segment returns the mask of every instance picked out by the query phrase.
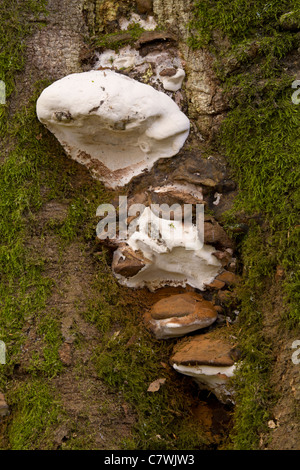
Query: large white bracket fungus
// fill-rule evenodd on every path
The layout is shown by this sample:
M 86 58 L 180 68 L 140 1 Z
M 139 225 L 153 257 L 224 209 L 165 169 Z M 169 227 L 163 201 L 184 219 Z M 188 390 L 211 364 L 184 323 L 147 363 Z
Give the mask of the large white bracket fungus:
M 156 159 L 175 156 L 184 144 L 189 132 L 189 121 L 170 97 L 150 86 L 110 70 L 101 70 L 72 74 L 55 82 L 43 91 L 37 102 L 37 117 L 55 135 L 69 155 L 78 162 L 87 166 L 94 177 L 104 182 L 105 185 L 111 188 L 121 187 L 129 182 L 131 178 L 152 167 Z
M 203 244 L 197 226 L 193 224 L 189 225 L 177 220 L 165 219 L 154 213 L 150 207 L 146 207 L 140 216 L 132 222 L 136 225 L 136 230 L 129 236 L 125 246 L 142 259 L 142 264 L 137 273 L 132 276 L 122 275 L 118 269 L 119 264 L 124 262 L 125 256 L 123 247 L 118 248 L 114 253 L 112 268 L 114 273 L 121 284 L 134 288 L 148 287 L 152 291 L 165 285 L 180 286 L 189 285 L 204 291 L 207 285 L 220 273 L 222 266 L 220 262 L 213 254 L 216 250 L 212 246 Z

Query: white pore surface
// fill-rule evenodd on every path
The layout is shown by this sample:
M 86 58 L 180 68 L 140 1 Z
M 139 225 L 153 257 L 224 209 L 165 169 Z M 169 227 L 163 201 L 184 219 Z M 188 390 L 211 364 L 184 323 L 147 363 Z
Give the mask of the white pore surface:
M 234 402 L 232 397 L 233 391 L 228 385 L 228 379 L 234 375 L 236 368 L 235 364 L 231 366 L 226 367 L 210 366 L 205 365 L 191 366 L 185 366 L 178 364 L 173 364 L 173 368 L 178 372 L 185 375 L 192 377 L 196 381 L 200 388 L 209 390 L 213 392 L 219 400 L 225 403 L 229 401 Z
M 188 285 L 205 291 L 205 284 L 209 284 L 217 275 L 222 267 L 220 261 L 212 253 L 216 250 L 212 246 L 204 245 L 200 240 L 196 225 L 184 225 L 181 221 L 163 219 L 154 214 L 150 207 L 146 207 L 141 216 L 132 222 L 139 227 L 128 237 L 127 244 L 135 251 L 140 251 L 150 262 L 134 276 L 130 278 L 116 275 L 120 283 L 129 287 L 138 288 L 147 286 L 150 290 L 154 290 L 165 285 L 182 286 Z M 117 249 L 114 254 L 116 263 L 123 254 Z
M 178 153 L 188 136 L 190 124 L 188 119 L 169 96 L 135 80 L 110 70 L 74 73 L 55 82 L 43 91 L 37 102 L 37 117 L 57 138 L 71 157 L 75 160 L 89 167 L 95 177 L 103 181 L 109 187 L 113 188 L 125 185 L 134 176 L 140 174 L 143 170 L 151 168 L 156 160 L 163 157 L 170 157 Z

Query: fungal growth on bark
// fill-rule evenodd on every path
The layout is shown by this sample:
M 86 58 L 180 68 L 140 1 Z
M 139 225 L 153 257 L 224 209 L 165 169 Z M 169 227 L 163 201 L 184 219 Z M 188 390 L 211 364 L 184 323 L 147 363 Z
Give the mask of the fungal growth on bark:
M 88 167 L 94 177 L 102 181 L 109 188 L 121 187 L 126 184 L 135 176 L 152 167 L 157 159 L 175 156 L 183 145 L 189 133 L 189 120 L 172 99 L 164 93 L 156 90 L 151 86 L 110 70 L 101 70 L 71 74 L 53 83 L 43 91 L 37 102 L 37 115 L 40 121 L 55 135 L 69 155 L 78 162 Z
M 240 353 L 225 339 L 215 338 L 212 332 L 204 335 L 197 335 L 179 342 L 175 347 L 170 362 L 174 369 L 181 374 L 192 377 L 201 389 L 209 390 L 224 404 L 234 403 L 234 392 L 230 379 L 233 377 L 236 370 Z
M 147 287 L 151 290 L 155 290 L 166 285 L 177 286 L 184 286 L 188 285 L 201 290 L 205 290 L 207 285 L 221 272 L 222 268 L 221 262 L 213 255 L 215 251 L 214 247 L 203 243 L 196 225 L 192 224 L 189 226 L 181 221 L 162 218 L 148 206 L 135 221 L 137 229 L 133 231 L 126 242 L 125 247 L 121 246 L 114 253 L 112 268 L 120 284 L 135 288 Z M 130 249 L 141 262 L 137 271 L 130 275 L 119 269 L 120 263 L 123 264 L 128 257 L 124 252 L 124 248 Z
M 216 321 L 217 317 L 217 311 L 211 301 L 206 301 L 203 296 L 194 292 L 186 292 L 188 293 L 173 295 L 162 299 L 155 303 L 144 315 L 144 321 L 146 325 L 158 339 L 165 339 L 183 336 L 193 331 L 208 327 Z

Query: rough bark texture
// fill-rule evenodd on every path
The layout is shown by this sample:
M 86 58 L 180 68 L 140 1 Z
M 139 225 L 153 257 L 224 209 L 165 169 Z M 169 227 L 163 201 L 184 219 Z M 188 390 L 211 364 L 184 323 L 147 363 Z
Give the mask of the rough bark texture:
M 154 0 L 153 5 L 154 14 L 158 17 L 158 23 L 169 29 L 173 32 L 178 35 L 179 42 L 179 46 L 186 64 L 187 81 L 186 82 L 186 90 L 189 103 L 189 117 L 195 121 L 198 128 L 205 138 L 213 137 L 217 131 L 227 106 L 222 95 L 222 91 L 215 76 L 212 66 L 212 58 L 209 52 L 203 49 L 199 50 L 193 50 L 187 46 L 188 29 L 193 13 L 192 7 L 194 2 L 191 0 L 186 1 L 182 0 L 177 1 L 173 0 L 164 1 L 160 0 Z
M 152 171 L 133 182 L 128 189 L 131 196 L 151 186 L 177 181 L 198 185 L 202 190 L 206 207 L 212 211 L 217 220 L 230 207 L 235 194 L 235 184 L 228 184 L 227 162 L 219 155 L 202 158 L 198 145 L 215 137 L 227 109 L 227 104 L 223 97 L 221 87 L 212 68 L 212 57 L 207 50 L 192 51 L 187 45 L 188 27 L 192 12 L 193 0 L 153 0 L 153 8 L 150 1 L 138 2 L 138 11 L 143 15 L 153 12 L 157 23 L 176 35 L 180 52 L 185 63 L 186 78 L 184 88 L 186 99 L 183 104 L 191 120 L 193 129 L 186 149 L 169 162 L 160 161 Z M 89 35 L 118 31 L 118 18 L 136 10 L 135 2 L 96 0 L 49 0 L 47 8 L 50 14 L 41 19 L 47 24 L 27 40 L 25 68 L 16 81 L 16 92 L 10 103 L 12 111 L 16 110 L 31 97 L 37 80 L 55 81 L 71 73 L 92 69 L 93 51 L 84 39 Z M 72 353 L 72 342 L 65 341 L 65 346 L 61 353 L 62 360 L 68 365 L 75 361 L 88 360 L 92 354 L 92 347 L 99 341 L 99 333 L 74 313 L 76 303 L 85 304 L 90 296 L 89 280 L 95 269 L 88 257 L 83 256 L 75 242 L 63 256 L 64 270 L 57 271 L 58 247 L 53 239 L 47 239 L 44 248 L 39 247 L 39 239 L 33 237 L 29 243 L 32 250 L 40 249 L 43 256 L 50 257 L 46 271 L 55 271 L 54 278 L 60 287 L 55 290 L 48 303 L 48 308 L 59 307 L 62 315 L 62 334 L 66 340 L 72 325 L 76 325 L 84 340 L 87 350 Z M 89 409 L 89 430 L 97 435 L 95 442 L 96 448 L 118 448 L 118 443 L 114 442 L 113 433 L 119 440 L 123 433 L 129 436 L 136 417 L 119 395 L 115 405 L 110 401 L 108 407 L 114 417 L 111 425 L 108 418 L 102 422 L 97 410 L 108 393 L 106 388 L 98 382 L 94 369 L 90 367 L 80 377 L 86 384 L 82 387 L 75 380 L 76 370 L 72 369 L 55 380 L 71 416 L 79 422 L 79 428 L 86 426 L 80 422 L 80 413 Z M 273 376 L 280 397 L 274 411 L 275 428 L 269 444 L 269 435 L 261 437 L 261 448 L 274 449 L 299 449 L 297 414 L 295 408 L 299 399 L 299 376 L 297 368 L 290 363 L 291 350 L 286 346 L 292 342 L 288 332 L 281 338 L 278 326 L 280 315 L 280 299 L 273 318 L 272 312 L 266 312 L 266 333 L 278 351 Z M 57 200 L 51 206 L 44 207 L 38 215 L 43 226 L 45 219 L 56 219 L 65 209 Z M 91 177 L 79 165 L 73 183 L 79 187 Z M 215 250 L 233 247 L 220 226 L 219 243 Z M 71 429 L 62 429 L 58 437 L 58 448 L 64 438 L 69 435 Z M 99 436 L 98 431 L 103 422 L 110 429 Z M 139 301 L 142 306 L 147 301 L 156 302 L 150 295 Z M 70 277 L 73 288 L 66 282 L 60 280 L 65 277 Z M 206 234 L 211 235 L 210 225 Z M 224 288 L 224 281 L 217 288 Z M 226 264 L 232 261 L 229 255 Z M 91 402 L 86 398 L 91 393 Z M 26 363 L 26 352 L 22 361 Z M 220 195 L 220 203 L 215 203 Z

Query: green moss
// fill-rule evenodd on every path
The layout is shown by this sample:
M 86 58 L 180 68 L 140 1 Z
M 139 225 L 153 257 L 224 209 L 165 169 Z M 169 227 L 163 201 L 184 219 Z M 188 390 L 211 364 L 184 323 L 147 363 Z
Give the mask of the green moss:
M 297 10 L 288 12 L 288 13 L 283 14 L 280 18 L 279 22 L 281 26 L 285 29 L 290 30 L 300 30 L 300 11 L 299 9 Z
M 196 24 L 198 31 L 191 43 L 194 47 L 208 44 L 216 58 L 216 69 L 229 99 L 230 109 L 217 145 L 227 156 L 241 190 L 231 220 L 242 210 L 250 217 L 257 213 L 266 223 L 262 228 L 255 221 L 239 247 L 244 268 L 244 287 L 237 293 L 241 307 L 241 333 L 239 338 L 244 360 L 237 379 L 237 407 L 233 445 L 237 449 L 257 448 L 259 434 L 264 428 L 273 397 L 268 388 L 268 378 L 272 361 L 272 353 L 262 334 L 263 304 L 266 279 L 272 277 L 279 263 L 286 269 L 286 302 L 290 305 L 288 322 L 292 327 L 299 319 L 299 273 L 295 268 L 299 258 L 297 213 L 299 208 L 299 164 L 299 108 L 291 103 L 291 78 L 282 73 L 282 60 L 298 41 L 295 33 L 281 31 L 278 19 L 280 15 L 295 7 L 294 2 L 283 2 L 267 7 L 261 2 L 210 2 L 196 2 Z M 0 338 L 6 342 L 8 349 L 8 364 L 0 369 L 0 386 L 5 389 L 20 358 L 25 320 L 35 318 L 42 345 L 39 353 L 32 354 L 27 370 L 26 382 L 16 388 L 10 398 L 10 403 L 15 411 L 8 428 L 9 449 L 51 448 L 51 432 L 60 419 L 60 406 L 48 385 L 49 379 L 63 371 L 58 352 L 62 341 L 57 318 L 44 312 L 53 285 L 52 280 L 43 276 L 44 260 L 28 249 L 28 241 L 35 228 L 35 218 L 45 202 L 57 197 L 70 205 L 65 220 L 49 224 L 43 229 L 46 233 L 57 236 L 62 249 L 74 240 L 90 241 L 94 238 L 96 206 L 111 197 L 98 182 L 83 184 L 79 189 L 71 186 L 75 165 L 67 160 L 60 146 L 36 119 L 34 104 L 40 90 L 47 84 L 39 83 L 36 94 L 26 108 L 8 120 L 8 106 L 0 106 L 1 136 L 8 150 L 0 168 L 1 220 L 0 277 Z M 141 308 L 127 297 L 129 293 L 118 285 L 112 276 L 106 256 L 103 252 L 97 258 L 99 273 L 85 318 L 97 325 L 103 334 L 103 340 L 95 354 L 95 362 L 99 376 L 116 391 L 121 391 L 137 412 L 137 423 L 133 440 L 123 442 L 124 448 L 157 449 L 205 449 L 206 443 L 201 431 L 196 433 L 189 415 L 191 403 L 184 392 L 185 379 L 181 381 L 161 364 L 169 355 L 173 342 L 155 342 L 140 323 Z M 0 25 L 2 45 L 0 52 L 0 78 L 7 84 L 8 96 L 12 95 L 16 73 L 23 67 L 24 38 L 33 30 L 23 13 L 30 10 L 36 14 L 41 11 L 42 2 L 9 2 L 5 0 Z M 166 384 L 155 394 L 147 392 L 148 384 L 160 377 L 166 377 Z M 214 44 L 214 33 L 217 29 L 230 40 L 217 50 Z M 128 41 L 136 40 L 142 31 L 135 25 L 129 33 Z M 98 45 L 108 47 L 110 35 L 100 39 Z M 230 67 L 232 57 L 236 68 Z
M 51 429 L 57 427 L 62 420 L 63 412 L 58 400 L 55 396 L 55 392 L 48 386 L 46 382 L 36 379 L 18 386 L 11 392 L 10 399 L 10 405 L 15 408 L 14 418 L 9 428 L 10 449 L 15 450 L 32 450 L 45 449 L 50 450 L 55 449 L 55 442 L 51 433 Z
M 190 407 L 194 406 L 193 399 L 185 388 L 185 380 L 179 381 L 175 379 L 176 373 L 164 363 L 170 355 L 175 341 L 164 342 L 155 340 L 145 328 L 141 320 L 141 316 L 145 309 L 147 302 L 130 290 L 119 285 L 112 274 L 107 253 L 103 252 L 97 255 L 99 273 L 92 288 L 99 294 L 93 296 L 85 314 L 85 318 L 96 325 L 102 333 L 102 341 L 94 352 L 94 362 L 99 377 L 117 393 L 121 392 L 126 402 L 130 404 L 136 413 L 137 419 L 131 440 L 124 439 L 123 449 L 198 449 L 208 447 L 208 442 L 200 428 L 195 432 L 194 422 L 190 414 Z M 148 386 L 158 378 L 166 378 L 166 382 L 157 393 L 147 392 Z
M 0 256 L 0 339 L 5 342 L 7 351 L 6 357 L 7 363 L 0 368 L 0 390 L 4 391 L 9 388 L 8 400 L 13 410 L 13 414 L 9 419 L 6 436 L 8 448 L 19 449 L 38 448 L 54 426 L 58 408 L 57 404 L 48 388 L 47 380 L 62 372 L 62 365 L 58 352 L 62 339 L 60 331 L 60 322 L 53 316 L 46 314 L 46 304 L 53 287 L 53 280 L 44 275 L 44 261 L 41 256 L 31 245 L 31 238 L 36 232 L 36 215 L 46 201 L 56 197 L 61 200 L 74 198 L 75 211 L 71 205 L 70 216 L 66 218 L 65 225 L 60 227 L 62 244 L 74 239 L 80 229 L 80 225 L 87 221 L 92 212 L 83 210 L 89 205 L 86 199 L 79 212 L 75 191 L 71 183 L 74 165 L 68 162 L 60 145 L 37 120 L 35 110 L 36 100 L 41 91 L 48 83 L 44 81 L 36 84 L 36 90 L 29 103 L 15 114 L 9 113 L 8 105 L 14 91 L 16 74 L 23 70 L 25 41 L 28 35 L 41 25 L 35 18 L 41 13 L 45 16 L 44 1 L 27 0 L 23 2 L 5 0 L 1 3 L 0 20 L 0 79 L 5 82 L 7 95 L 7 105 L 0 105 L 1 164 L 0 169 L 0 235 L 1 239 Z M 27 322 L 31 323 L 40 337 L 37 349 L 33 350 L 24 365 L 22 349 L 28 339 L 25 328 Z M 12 389 L 12 379 L 15 369 L 20 363 L 27 374 L 23 384 Z M 54 447 L 49 440 L 45 446 Z M 99 195 L 101 190 L 95 185 Z
M 214 34 L 218 31 L 229 38 L 234 43 L 238 43 L 250 37 L 258 38 L 262 36 L 266 36 L 270 33 L 276 33 L 279 29 L 279 17 L 286 12 L 297 8 L 298 2 L 294 0 L 285 0 L 278 2 L 272 2 L 266 3 L 265 0 L 224 0 L 201 0 L 194 3 L 194 18 L 190 25 L 190 29 L 192 33 L 190 44 L 193 47 L 202 47 L 209 44 L 212 40 Z
M 268 296 L 268 285 L 273 282 L 277 266 L 284 266 L 285 278 L 281 294 L 286 306 L 282 323 L 287 327 L 296 328 L 300 321 L 299 302 L 299 225 L 299 190 L 300 170 L 299 164 L 300 142 L 300 108 L 292 102 L 292 83 L 295 77 L 287 74 L 285 62 L 289 54 L 299 48 L 299 37 L 296 28 L 283 28 L 282 17 L 286 12 L 297 11 L 298 1 L 273 2 L 236 0 L 232 1 L 204 1 L 195 1 L 195 16 L 190 26 L 191 35 L 190 42 L 191 48 L 208 47 L 215 58 L 214 67 L 229 104 L 229 111 L 223 122 L 219 136 L 215 144 L 218 151 L 225 154 L 230 165 L 232 176 L 240 186 L 233 210 L 227 215 L 228 225 L 238 223 L 241 218 L 248 221 L 249 231 L 243 239 L 238 239 L 239 263 L 243 272 L 243 286 L 237 293 L 237 300 L 240 304 L 240 328 L 239 341 L 243 356 L 243 363 L 236 377 L 237 400 L 233 444 L 234 449 L 254 449 L 259 447 L 259 434 L 264 430 L 274 398 L 269 383 L 273 355 L 270 345 L 265 342 L 263 330 L 264 309 Z
M 110 49 L 118 52 L 121 47 L 125 47 L 127 45 L 133 45 L 139 38 L 145 30 L 137 23 L 132 23 L 134 24 L 129 25 L 127 30 L 123 32 L 116 32 L 98 35 L 93 37 L 91 41 L 93 47 L 101 49 Z
M 231 165 L 235 179 L 238 181 L 240 190 L 236 203 L 236 211 L 244 211 L 249 214 L 259 213 L 268 227 L 267 250 L 273 254 L 274 260 L 273 265 L 265 275 L 272 275 L 277 265 L 282 265 L 286 271 L 286 292 L 291 294 L 287 300 L 290 305 L 290 318 L 299 322 L 298 297 L 293 295 L 299 282 L 298 266 L 299 254 L 299 245 L 297 241 L 299 230 L 299 187 L 298 182 L 300 178 L 299 158 L 300 146 L 300 114 L 299 109 L 291 100 L 292 91 L 291 86 L 293 78 L 284 75 L 276 80 L 264 81 L 262 86 L 256 86 L 255 78 L 250 76 L 247 84 L 244 76 L 235 76 L 234 91 L 234 97 L 231 102 L 232 108 L 224 122 L 220 139 L 220 145 L 225 151 Z M 261 263 L 263 263 L 265 247 L 260 244 L 254 248 L 260 249 Z M 233 85 L 228 81 L 227 90 L 232 91 Z
M 44 376 L 51 379 L 63 371 L 63 366 L 59 356 L 59 349 L 63 342 L 61 331 L 61 324 L 60 319 L 56 319 L 53 312 L 47 315 L 43 315 L 40 319 L 36 319 L 39 323 L 37 327 L 36 333 L 39 339 L 39 345 L 38 347 L 39 351 L 34 351 L 31 356 L 29 365 L 26 368 L 26 372 L 31 374 L 32 377 Z
M 8 117 L 8 107 L 4 105 L 1 118 L 2 162 L 0 169 L 0 207 L 1 211 L 0 230 L 1 241 L 0 254 L 0 338 L 5 341 L 7 348 L 7 364 L 0 367 L 0 387 L 6 394 L 12 414 L 7 418 L 4 435 L 6 449 L 53 449 L 56 444 L 52 434 L 65 418 L 58 394 L 51 387 L 52 379 L 63 373 L 63 367 L 58 351 L 63 343 L 59 313 L 49 309 L 49 298 L 53 290 L 54 280 L 44 275 L 45 262 L 32 240 L 47 241 L 47 236 L 54 237 L 63 252 L 70 243 L 75 241 L 83 246 L 93 246 L 97 221 L 95 215 L 98 204 L 111 201 L 111 194 L 104 190 L 102 183 L 91 180 L 83 170 L 83 178 L 74 178 L 74 172 L 78 171 L 78 165 L 67 159 L 56 139 L 38 122 L 35 112 L 35 104 L 40 92 L 49 84 L 45 81 L 36 84 L 36 91 L 25 108 Z M 169 354 L 171 343 L 155 343 L 140 323 L 141 309 L 134 298 L 117 284 L 111 272 L 109 261 L 104 251 L 93 258 L 98 271 L 84 318 L 98 326 L 104 338 L 95 355 L 95 361 L 100 378 L 111 386 L 115 393 L 121 392 L 132 405 L 138 417 L 132 444 L 136 448 L 175 449 L 203 448 L 206 444 L 200 429 L 196 433 L 190 414 L 190 402 L 184 401 L 188 394 L 184 392 L 184 379 L 180 384 L 173 376 L 174 372 L 165 369 L 161 363 Z M 39 212 L 45 204 L 55 198 L 69 206 L 64 220 L 50 220 L 41 227 L 39 223 Z M 18 50 L 9 50 L 10 44 L 8 40 L 5 44 L 6 84 L 10 79 L 9 96 L 12 97 L 16 72 L 21 70 L 21 55 L 25 49 L 18 47 L 19 61 L 15 59 L 16 69 L 9 69 L 7 58 Z M 158 393 L 150 394 L 147 390 L 148 385 L 160 376 L 167 378 L 167 382 Z M 69 448 L 82 448 L 91 446 L 86 435 L 71 438 Z M 24 42 L 32 27 L 20 29 L 15 45 Z M 28 326 L 40 340 L 26 348 Z M 141 30 L 134 26 L 130 31 L 132 41 L 136 40 Z M 11 23 L 0 23 L 4 34 L 9 34 Z M 19 2 L 12 1 L 12 5 L 20 15 Z M 114 340 L 111 331 L 121 331 Z M 131 346 L 127 343 L 135 334 L 136 338 Z M 22 377 L 14 375 L 17 368 L 22 372 Z M 79 334 L 75 347 L 81 347 Z M 5 5 L 10 12 L 10 7 L 7 1 Z M 124 448 L 131 445 L 124 441 Z M 118 373 L 111 367 L 113 362 Z M 6 20 L 16 18 L 8 15 Z M 28 9 L 31 2 L 26 2 Z
M 239 347 L 242 352 L 241 364 L 234 380 L 234 384 L 236 392 L 236 402 L 233 433 L 232 434 L 232 445 L 235 450 L 253 450 L 258 448 L 258 440 L 260 433 L 267 431 L 267 423 L 270 418 L 270 408 L 274 403 L 274 395 L 269 384 L 270 372 L 273 361 L 273 354 L 272 345 L 267 342 L 264 337 L 263 311 L 267 308 L 269 302 L 267 286 L 266 282 L 276 267 L 276 258 L 268 242 L 268 234 L 254 222 L 250 231 L 242 243 L 241 254 L 244 270 L 244 282 L 235 293 L 240 304 L 239 307 L 240 311 L 239 324 L 240 329 L 238 337 Z

